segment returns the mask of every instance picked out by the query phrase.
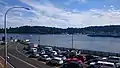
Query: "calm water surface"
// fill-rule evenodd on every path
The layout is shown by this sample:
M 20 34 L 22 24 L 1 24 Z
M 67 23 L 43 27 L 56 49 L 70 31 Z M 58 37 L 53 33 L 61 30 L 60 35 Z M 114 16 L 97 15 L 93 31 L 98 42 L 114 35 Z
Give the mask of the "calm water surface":
M 74 35 L 74 39 L 73 44 L 74 42 L 74 48 L 86 49 L 93 50 L 101 51 L 112 52 L 116 52 L 120 53 L 120 38 L 103 37 L 90 37 L 83 35 Z M 30 41 L 34 43 L 38 43 L 46 45 L 56 46 L 63 47 L 69 47 L 69 49 L 72 45 L 72 41 L 71 43 L 72 38 L 71 35 L 46 35 L 30 34 L 8 34 L 8 37 L 10 37 L 10 36 L 15 38 L 22 39 L 22 40 L 25 39 L 30 39 Z M 0 34 L 0 39 L 3 35 L 4 34 Z M 40 42 L 38 41 L 40 38 Z

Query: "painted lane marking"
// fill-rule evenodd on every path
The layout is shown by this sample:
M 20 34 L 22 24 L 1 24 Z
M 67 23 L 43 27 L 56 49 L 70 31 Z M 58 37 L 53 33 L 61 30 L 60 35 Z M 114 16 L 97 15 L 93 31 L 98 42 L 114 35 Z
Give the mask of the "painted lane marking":
M 4 68 L 4 65 L 1 63 L 0 62 L 1 67 Z
M 17 51 L 22 55 L 28 58 L 28 56 L 27 56 L 20 51 L 19 52 L 18 47 L 19 45 L 17 43 L 16 50 Z M 46 64 L 46 62 L 38 61 L 41 63 Z M 37 59 L 33 58 L 31 59 L 37 61 Z M 53 67 L 56 68 L 60 68 L 58 67 Z
M 16 46 L 16 51 L 23 55 L 24 56 L 28 58 L 28 56 L 27 56 L 18 50 L 18 47 L 19 45 Z M 38 61 L 37 60 L 37 59 L 32 58 L 32 60 Z M 46 64 L 45 62 L 41 62 L 41 63 Z
M 32 67 L 37 68 L 39 68 L 35 66 L 19 58 L 9 53 L 7 54 L 13 57 L 22 62 Z M 28 56 L 26 56 L 18 50 L 16 49 L 18 52 L 26 57 Z M 8 46 L 11 47 L 13 45 Z
M 23 53 L 18 50 L 18 45 L 17 43 L 16 50 L 16 51 L 23 55 L 23 56 L 27 57 L 29 57 L 23 54 Z
M 13 65 L 8 62 L 7 61 L 8 65 L 9 65 L 13 68 L 15 68 Z M 0 56 L 0 58 L 2 58 L 5 62 L 5 59 L 4 58 Z
M 22 62 L 32 67 L 37 68 L 39 68 L 35 66 L 19 58 L 9 53 L 8 54 L 13 57 Z

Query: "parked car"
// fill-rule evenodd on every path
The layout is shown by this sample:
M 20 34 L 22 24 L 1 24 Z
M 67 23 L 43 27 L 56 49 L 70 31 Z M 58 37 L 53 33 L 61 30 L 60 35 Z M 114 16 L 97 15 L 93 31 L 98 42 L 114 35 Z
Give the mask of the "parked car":
M 51 59 L 48 55 L 44 54 L 44 55 L 39 56 L 38 60 L 46 61 L 50 61 Z
M 107 57 L 102 57 L 102 60 L 107 60 L 109 58 Z
M 73 62 L 75 61 L 71 62 L 65 63 L 64 64 L 59 67 L 61 68 L 83 68 L 82 64 L 81 64 L 77 62 Z
M 57 48 L 52 49 L 57 52 L 59 54 L 61 54 L 61 50 Z
M 78 49 L 76 52 L 76 55 L 80 55 L 81 53 L 80 49 L 79 51 Z
M 53 48 L 51 47 L 45 47 L 44 50 L 47 51 L 53 51 Z
M 36 53 L 30 53 L 29 58 L 38 58 L 39 56 L 39 54 L 35 52 Z
M 86 61 L 93 60 L 91 59 L 96 59 L 96 57 L 92 56 L 94 55 L 89 54 L 84 57 L 86 57 Z
M 53 55 L 57 55 L 59 54 L 55 51 L 52 51 Z
M 42 50 L 38 53 L 40 53 L 40 55 L 46 54 L 45 50 Z
M 28 52 L 33 53 L 37 52 L 37 48 L 30 48 L 30 50 L 28 50 Z
M 92 60 L 88 60 L 86 63 L 86 64 L 91 65 L 96 63 L 100 60 L 98 59 L 90 59 Z
M 67 57 L 69 56 L 69 53 L 66 51 L 61 51 L 61 53 L 60 54 Z
M 75 57 L 83 62 L 85 62 L 86 58 L 85 57 L 81 55 L 78 55 Z
M 61 60 L 66 60 L 67 59 L 66 56 L 60 55 L 56 55 L 53 57 L 59 57 L 63 59 Z
M 67 60 L 65 62 L 69 63 L 67 62 L 74 62 L 72 61 L 77 62 L 81 64 L 83 63 L 83 62 L 77 58 L 74 57 L 72 58 L 65 59 Z
M 58 57 L 54 57 L 51 61 L 46 62 L 46 64 L 51 65 L 59 65 L 63 64 L 64 60 L 63 62 L 62 58 Z
M 45 51 L 45 55 L 46 54 L 50 57 L 52 58 L 54 55 L 54 53 L 50 51 Z
M 120 63 L 115 63 L 116 67 L 116 68 L 120 68 Z
M 0 45 L 5 45 L 5 42 L 4 41 L 0 41 Z
M 33 43 L 29 43 L 28 48 L 38 48 L 38 44 Z
M 108 59 L 108 61 L 115 62 L 117 63 L 120 62 L 120 57 L 113 56 L 109 56 Z
M 99 61 L 96 63 L 90 63 L 91 65 L 87 68 L 116 68 L 116 65 L 114 63 L 105 61 Z

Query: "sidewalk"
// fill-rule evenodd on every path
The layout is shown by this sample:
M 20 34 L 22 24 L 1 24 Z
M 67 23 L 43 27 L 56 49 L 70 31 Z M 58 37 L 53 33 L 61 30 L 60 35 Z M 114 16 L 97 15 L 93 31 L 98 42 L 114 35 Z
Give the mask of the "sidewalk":
M 0 68 L 4 68 L 4 60 L 0 55 Z M 8 63 L 7 68 L 13 68 L 13 66 Z
M 1 57 L 0 55 L 0 68 L 4 68 L 4 61 Z

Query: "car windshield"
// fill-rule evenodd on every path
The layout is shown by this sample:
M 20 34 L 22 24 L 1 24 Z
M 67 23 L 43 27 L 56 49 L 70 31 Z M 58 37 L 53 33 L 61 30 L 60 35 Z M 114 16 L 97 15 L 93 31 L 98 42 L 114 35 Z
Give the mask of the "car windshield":
M 120 60 L 119 58 L 108 58 L 111 60 Z
M 53 61 L 61 61 L 58 59 L 53 59 Z
M 96 65 L 102 66 L 111 67 L 115 67 L 111 64 L 108 64 L 98 63 Z
M 113 65 L 109 64 L 103 64 L 106 66 L 111 67 L 115 67 Z
M 49 48 L 44 48 L 44 50 L 49 50 Z
M 82 66 L 81 66 L 77 63 L 69 63 L 67 64 L 63 64 L 62 68 L 82 68 Z
M 62 58 L 64 56 L 57 55 L 54 57 L 58 57 Z
M 49 58 L 49 56 L 41 56 L 44 58 Z

